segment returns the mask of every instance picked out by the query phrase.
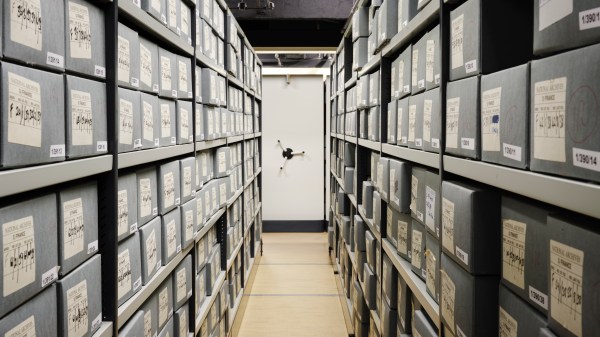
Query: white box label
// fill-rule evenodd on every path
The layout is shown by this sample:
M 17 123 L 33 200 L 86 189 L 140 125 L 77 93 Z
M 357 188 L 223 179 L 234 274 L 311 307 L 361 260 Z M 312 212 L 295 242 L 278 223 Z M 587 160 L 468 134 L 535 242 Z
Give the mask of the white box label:
M 67 291 L 67 317 L 68 337 L 82 337 L 88 332 L 89 316 L 88 296 L 87 289 L 87 281 L 85 279 Z
M 154 138 L 154 133 L 153 135 L 154 127 L 153 106 L 149 103 L 145 101 L 142 101 L 143 119 L 143 138 L 145 141 L 152 142 Z
M 35 319 L 34 315 L 32 315 L 4 334 L 4 337 L 36 337 L 35 324 Z
M 465 71 L 467 74 L 475 72 L 478 70 L 477 65 L 477 60 L 475 59 L 465 63 L 464 68 L 465 66 Z
M 131 269 L 131 265 L 129 252 L 128 248 L 118 255 L 118 298 L 120 299 L 132 289 Z
M 416 230 L 412 230 L 412 245 L 411 249 L 412 253 L 412 257 L 411 262 L 412 266 L 417 267 L 415 268 L 421 269 L 422 265 L 422 247 L 423 233 L 420 231 Z
M 94 70 L 94 74 L 99 77 L 104 78 L 106 77 L 106 71 L 105 67 L 97 65 L 95 65 Z
M 152 55 L 150 50 L 142 43 L 140 43 L 140 79 L 142 83 L 149 87 L 153 86 L 152 85 Z
M 138 290 L 142 285 L 142 280 L 140 276 L 134 283 L 133 286 L 133 290 L 134 292 Z
M 475 150 L 475 140 L 474 138 L 470 138 L 462 137 L 461 140 L 461 147 L 462 149 L 471 150 Z
M 455 254 L 464 264 L 468 266 L 469 264 L 469 256 L 466 252 L 459 248 L 458 244 L 455 248 Z
M 170 108 L 169 104 L 162 104 L 160 105 L 161 113 L 161 138 L 164 138 L 171 137 L 171 117 Z
M 549 286 L 551 290 L 551 304 L 550 316 L 572 333 L 577 336 L 583 336 L 582 331 L 582 314 L 583 292 L 584 252 L 556 241 L 550 239 L 550 275 L 552 275 Z
M 99 152 L 107 152 L 108 150 L 108 148 L 107 141 L 97 141 L 96 151 Z
M 546 294 L 536 289 L 530 285 L 529 288 L 529 297 L 531 300 L 542 308 L 546 310 L 548 309 L 548 298 Z
M 454 250 L 454 239 L 453 241 L 454 233 L 454 203 L 449 200 L 445 198 L 442 198 L 442 244 L 448 251 L 453 252 Z
M 437 138 L 431 138 L 431 146 L 434 148 L 439 149 L 439 139 Z
M 436 277 L 436 256 L 431 250 L 427 249 L 425 253 L 426 263 L 426 286 L 430 293 L 436 295 L 436 283 L 435 285 Z
M 49 66 L 50 65 L 60 68 L 64 68 L 64 57 L 60 55 L 51 52 L 47 52 L 47 58 L 46 62 Z
M 412 64 L 411 81 L 411 85 L 415 88 L 418 84 L 418 68 L 419 54 L 419 50 L 417 49 L 413 49 L 412 54 Z
M 149 277 L 158 265 L 157 263 L 158 259 L 157 252 L 157 243 L 155 230 L 153 229 L 149 234 L 147 238 L 145 243 L 146 245 L 145 250 L 146 248 L 146 261 L 147 277 Z
M 428 39 L 426 42 L 426 76 L 425 80 L 428 82 L 433 82 L 434 78 L 434 71 L 435 49 L 435 41 L 433 40 Z
M 32 216 L 22 218 L 2 224 L 2 238 L 4 267 L 3 274 L 3 296 L 6 297 L 11 294 L 34 282 L 36 276 L 35 272 L 36 268 L 35 242 L 34 235 L 34 222 Z
M 163 208 L 169 208 L 175 204 L 175 187 L 174 176 L 173 172 L 168 172 L 163 175 Z
M 566 115 L 566 101 L 567 77 L 564 77 L 535 83 L 534 110 L 534 158 L 544 160 L 562 162 L 566 161 L 565 129 Z
M 600 7 L 580 12 L 579 15 L 579 30 L 585 30 L 600 27 Z
M 94 331 L 99 328 L 102 322 L 102 313 L 100 313 L 93 321 L 92 323 L 91 330 Z
M 595 151 L 591 151 L 577 148 L 573 148 L 573 165 L 579 167 L 586 169 L 595 171 L 600 172 L 600 153 Z
M 509 219 L 503 219 L 503 256 L 502 261 L 503 265 L 502 270 L 502 277 L 507 281 L 524 290 L 525 261 L 526 243 L 526 230 L 527 224 L 525 223 Z
M 458 148 L 458 133 L 460 110 L 460 97 L 456 97 L 447 100 L 446 117 L 446 148 Z
M 499 310 L 499 336 L 504 337 L 518 337 L 518 322 L 501 307 L 500 305 Z
M 42 288 L 45 287 L 50 284 L 57 280 L 58 280 L 58 273 L 59 267 L 55 266 L 45 273 L 42 274 Z
M 69 10 L 68 17 L 69 22 L 70 58 L 91 59 L 92 51 L 92 32 L 90 26 L 90 19 L 88 7 L 69 1 L 68 6 Z
M 72 257 L 83 251 L 84 247 L 84 235 L 85 227 L 83 215 L 83 201 L 80 197 L 72 200 L 64 202 L 62 206 L 63 214 L 63 243 L 64 259 L 67 260 Z
M 419 148 L 423 147 L 422 146 L 422 138 L 416 138 L 415 141 L 415 146 Z
M 12 41 L 32 48 L 41 51 L 43 39 L 42 36 L 43 31 L 42 20 L 43 20 L 40 0 L 21 0 L 17 7 L 17 1 L 11 5 L 11 15 L 10 20 L 11 24 L 10 28 Z
M 119 144 L 132 145 L 133 143 L 133 104 L 126 100 L 121 98 L 119 101 Z
M 84 92 L 75 90 L 71 90 L 71 123 L 72 145 L 93 145 L 93 120 L 91 94 L 88 92 Z
M 98 251 L 99 244 L 98 240 L 96 240 L 88 244 L 87 250 L 87 254 L 89 255 L 94 253 Z
M 50 158 L 63 157 L 64 157 L 66 153 L 65 148 L 65 144 L 59 144 L 57 145 L 51 145 L 50 148 L 50 152 L 49 154 Z
M 176 301 L 179 302 L 186 298 L 186 290 L 187 285 L 186 278 L 186 270 L 187 269 L 183 268 L 177 272 L 176 277 Z
M 176 225 L 175 221 L 173 218 L 167 225 L 167 254 L 170 258 L 174 253 L 175 255 L 177 248 L 177 244 Z
M 169 296 L 168 291 L 168 287 L 166 287 L 160 291 L 158 296 L 159 302 L 158 307 L 159 305 L 159 309 L 158 316 L 159 326 L 163 324 L 167 321 L 169 312 L 169 302 L 168 298 Z
M 8 72 L 8 99 L 7 104 L 8 110 L 8 142 L 10 143 L 23 145 L 40 148 L 42 135 L 42 122 L 43 114 L 41 102 L 41 91 L 39 83 L 18 75 Z
M 431 136 L 431 123 L 432 113 L 433 101 L 431 100 L 424 100 L 423 113 L 424 114 L 423 119 L 423 140 L 427 142 L 430 142 Z
M 558 21 L 564 18 L 573 12 L 573 0 L 539 0 L 539 25 L 538 30 L 541 31 Z
M 146 217 L 151 215 L 152 209 L 152 201 L 151 180 L 148 178 L 144 178 L 139 180 L 139 192 L 141 205 L 140 208 L 140 217 Z M 126 198 L 126 193 L 125 196 Z
M 493 89 L 482 92 L 481 105 L 481 117 L 482 139 L 482 145 L 483 151 L 493 151 L 497 152 L 500 151 L 500 121 L 501 97 L 502 87 L 498 87 Z
M 446 321 L 449 324 L 445 326 L 451 330 L 455 329 L 454 328 L 454 321 L 455 315 L 454 311 L 455 307 L 455 294 L 456 286 L 452 280 L 443 269 L 440 272 L 440 276 L 441 298 L 440 308 L 442 316 Z
M 128 201 L 127 190 L 123 189 L 118 191 L 118 237 L 126 233 L 127 233 L 128 227 Z
M 409 142 L 413 142 L 415 141 L 416 123 L 416 105 L 410 105 L 409 108 L 409 115 L 408 122 L 409 120 L 408 135 L 408 140 Z
M 118 81 L 128 83 L 130 82 L 130 49 L 129 40 L 119 35 L 118 38 Z
M 167 91 L 171 90 L 172 86 L 171 81 L 172 81 L 171 66 L 171 60 L 169 57 L 161 56 L 160 59 L 161 82 L 161 89 Z
M 503 143 L 503 156 L 510 159 L 521 162 L 522 158 L 522 148 L 518 146 L 511 145 L 506 143 Z
M 463 66 L 464 62 L 463 55 L 463 34 L 464 14 L 462 14 L 453 20 L 451 24 L 451 60 L 452 70 Z
M 435 221 L 436 199 L 436 193 L 433 189 L 426 185 L 425 211 L 426 209 L 425 216 L 425 224 L 431 231 L 435 231 Z

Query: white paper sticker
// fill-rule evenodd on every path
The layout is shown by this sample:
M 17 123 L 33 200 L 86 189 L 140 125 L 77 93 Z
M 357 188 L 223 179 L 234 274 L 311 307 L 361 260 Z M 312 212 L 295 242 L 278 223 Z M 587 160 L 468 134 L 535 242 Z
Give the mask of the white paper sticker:
M 146 309 L 148 310 L 144 310 L 144 337 L 153 337 L 152 330 L 152 309 Z
M 179 119 L 180 117 L 180 137 L 184 139 L 188 139 L 190 137 L 189 132 L 190 125 L 189 124 L 189 114 L 188 110 L 182 107 L 180 107 L 179 114 L 180 114 Z
M 149 87 L 152 87 L 152 55 L 150 50 L 142 43 L 140 43 L 140 79 L 142 83 Z
M 481 105 L 481 117 L 482 139 L 482 145 L 483 151 L 492 151 L 496 152 L 500 151 L 500 129 L 501 99 L 502 87 L 498 87 L 493 89 L 482 92 Z
M 139 0 L 132 0 L 134 5 L 135 5 L 139 8 L 141 8 L 141 1 Z
M 445 198 L 442 198 L 442 241 L 443 247 L 449 251 L 453 253 L 454 249 L 454 203 L 449 200 Z
M 69 1 L 68 5 L 69 9 L 68 18 L 69 22 L 70 58 L 91 59 L 92 51 L 92 32 L 90 26 L 90 19 L 88 7 Z
M 475 150 L 475 139 L 473 138 L 462 137 L 461 140 L 461 148 L 467 150 Z
M 186 274 L 186 270 L 187 269 L 183 268 L 177 272 L 176 277 L 176 302 L 179 302 L 186 298 L 187 291 L 186 287 L 187 285 Z
M 62 206 L 63 214 L 63 243 L 64 259 L 66 260 L 76 255 L 84 250 L 84 230 L 85 228 L 83 214 L 83 201 L 80 197 L 72 200 L 64 202 Z
M 50 284 L 57 280 L 58 280 L 58 273 L 59 267 L 55 266 L 46 272 L 42 274 L 42 280 L 41 285 L 42 283 L 42 288 L 45 287 Z
M 465 72 L 468 74 L 475 72 L 478 70 L 477 65 L 477 60 L 475 59 L 465 63 L 464 68 L 465 66 Z
M 447 100 L 446 117 L 446 148 L 458 148 L 458 128 L 459 124 L 460 104 L 460 97 L 456 97 Z
M 3 295 L 5 298 L 9 295 L 19 290 L 35 281 L 36 259 L 35 250 L 34 227 L 33 217 L 29 216 L 2 224 L 2 239 L 4 268 L 3 273 Z
M 94 70 L 94 75 L 99 77 L 104 78 L 106 77 L 106 71 L 105 67 L 97 65 L 95 65 Z
M 158 316 L 159 326 L 163 324 L 167 321 L 169 313 L 168 287 L 166 287 L 160 291 L 158 300 L 159 304 L 158 303 L 159 309 Z
M 424 100 L 423 111 L 423 140 L 427 142 L 430 142 L 431 136 L 431 121 L 432 113 L 433 101 L 431 100 L 426 100 L 428 99 Z
M 425 204 L 425 224 L 431 231 L 435 231 L 435 225 L 436 193 L 433 189 L 426 185 Z
M 96 152 L 107 152 L 108 150 L 108 145 L 107 141 L 97 141 L 96 150 Z
M 19 2 L 14 1 L 11 6 L 10 20 L 11 24 L 10 29 L 12 41 L 32 48 L 41 51 L 42 49 L 43 37 L 43 28 L 42 24 L 43 16 L 40 3 L 41 0 L 20 0 Z
M 423 234 L 421 231 L 412 229 L 412 248 L 411 246 L 412 255 L 411 263 L 415 268 L 422 269 L 422 248 Z
M 163 175 L 163 208 L 169 208 L 175 204 L 175 187 L 174 176 L 173 172 L 168 172 Z
M 411 180 L 411 198 L 410 209 L 412 212 L 416 212 L 417 208 L 416 209 L 416 204 L 418 197 L 418 178 L 414 175 L 412 175 Z
M 8 73 L 8 100 L 7 104 L 8 110 L 8 142 L 11 143 L 40 148 L 42 135 L 42 121 L 43 115 L 41 103 L 41 91 L 39 83 L 9 72 Z
M 441 81 L 441 79 L 440 74 L 435 74 L 434 79 L 434 83 L 437 85 L 439 85 Z
M 187 66 L 185 62 L 179 60 L 178 65 L 179 83 L 178 90 L 183 92 L 187 92 L 188 90 L 188 83 Z
M 503 143 L 503 156 L 510 159 L 521 162 L 522 158 L 522 148 L 518 146 L 511 145 L 506 143 Z
M 588 10 L 579 13 L 579 30 L 585 30 L 600 27 L 600 7 L 599 7 Z
M 409 108 L 409 116 L 408 121 L 409 119 L 408 136 L 408 141 L 410 142 L 414 142 L 415 138 L 416 126 L 416 105 L 410 105 Z
M 535 117 L 534 134 L 534 158 L 538 159 L 561 162 L 566 162 L 566 157 L 565 144 L 566 100 L 567 78 L 564 77 L 535 83 L 534 112 Z
M 100 326 L 102 322 L 102 313 L 101 313 L 96 316 L 96 317 L 92 322 L 91 330 L 94 331 L 96 331 Z
M 85 279 L 67 291 L 67 319 L 68 337 L 83 337 L 88 332 L 89 316 L 88 298 L 87 287 L 87 281 Z
M 595 171 L 600 172 L 600 152 L 592 151 L 576 148 L 575 147 L 572 149 L 573 155 L 573 165 L 579 167 L 586 169 Z
M 155 216 L 158 214 L 158 211 L 156 207 L 152 209 L 152 215 Z
M 192 194 L 192 166 L 188 166 L 183 168 L 183 196 L 187 196 Z
M 132 287 L 131 270 L 131 263 L 130 259 L 129 250 L 127 249 L 118 255 L 118 298 L 120 299 L 126 294 L 131 291 Z
M 120 99 L 119 102 L 120 111 L 119 112 L 119 144 L 133 145 L 133 104 L 125 99 Z
M 434 70 L 435 48 L 435 41 L 430 39 L 429 38 L 426 42 L 426 76 L 425 80 L 428 82 L 433 82 L 434 78 Z
M 72 145 L 93 145 L 93 120 L 91 94 L 89 93 L 75 90 L 71 90 L 71 121 Z
M 464 251 L 457 245 L 455 250 L 455 254 L 464 264 L 468 266 L 469 264 L 469 254 Z
M 422 146 L 422 138 L 416 138 L 415 141 L 415 146 L 419 148 L 423 147 Z
M 155 269 L 156 266 L 158 266 L 157 261 L 158 259 L 156 234 L 154 229 L 152 229 L 145 241 L 145 245 L 147 277 L 149 277 Z
M 144 178 L 139 180 L 139 192 L 141 205 L 140 208 L 140 216 L 145 217 L 150 216 L 152 211 L 152 197 L 151 182 L 150 178 Z
M 130 82 L 130 45 L 129 40 L 119 35 L 118 38 L 118 81 L 128 83 Z
M 503 247 L 502 261 L 503 265 L 502 270 L 502 277 L 507 281 L 524 290 L 525 268 L 526 236 L 527 224 L 519 221 L 508 219 L 503 219 Z
M 418 69 L 419 53 L 419 49 L 413 49 L 412 54 L 412 63 L 411 82 L 412 87 L 416 87 L 418 83 Z
M 161 13 L 161 1 L 159 0 L 151 0 L 151 9 L 158 13 Z M 147 337 L 149 337 L 148 335 Z
M 439 139 L 437 138 L 431 138 L 431 146 L 434 148 L 439 149 Z
M 431 250 L 427 249 L 425 253 L 426 265 L 426 286 L 430 293 L 436 295 L 436 259 L 437 261 L 435 254 Z
M 134 283 L 133 286 L 133 291 L 136 292 L 142 285 L 142 280 L 140 276 Z
M 160 59 L 161 82 L 161 89 L 165 91 L 167 91 L 171 90 L 172 86 L 171 62 L 171 60 L 169 57 L 161 56 Z
M 178 27 L 177 26 L 177 0 L 168 0 L 167 6 L 168 8 L 168 13 L 169 17 L 168 18 L 169 26 L 172 28 L 180 28 Z
M 98 251 L 99 244 L 98 240 L 96 240 L 88 244 L 87 250 L 87 254 L 89 255 L 94 253 Z
M 518 322 L 508 313 L 500 305 L 499 310 L 499 337 L 518 337 Z
M 128 230 L 128 201 L 127 190 L 123 189 L 118 191 L 118 236 L 124 235 Z
M 541 31 L 558 21 L 564 18 L 573 12 L 573 0 L 539 0 L 539 25 L 538 30 Z
M 440 308 L 442 316 L 447 323 L 445 326 L 449 328 L 450 330 L 454 331 L 455 311 L 455 294 L 456 288 L 455 284 L 445 271 L 443 268 L 440 272 L 440 277 L 441 299 Z
M 143 139 L 151 143 L 154 139 L 154 126 L 153 107 L 151 104 L 145 101 L 142 101 L 143 117 Z
M 131 85 L 136 88 L 140 87 L 139 86 L 139 79 L 132 77 L 131 78 Z
M 167 225 L 167 256 L 171 257 L 172 255 L 176 253 L 177 245 L 176 225 L 175 221 L 173 218 Z
M 463 55 L 463 34 L 464 14 L 462 14 L 454 19 L 451 24 L 451 68 L 455 69 L 463 66 L 464 62 Z
M 194 233 L 194 220 L 193 215 L 194 215 L 192 210 L 190 210 L 185 212 L 185 231 L 186 239 L 190 241 L 193 237 Z
M 551 295 L 550 316 L 570 332 L 577 336 L 583 336 L 582 331 L 582 318 L 584 258 L 584 252 L 580 250 L 550 239 L 550 273 L 551 277 L 549 287 L 551 290 Z
M 4 334 L 4 337 L 36 337 L 35 323 L 35 319 L 34 315 L 31 315 L 16 326 Z

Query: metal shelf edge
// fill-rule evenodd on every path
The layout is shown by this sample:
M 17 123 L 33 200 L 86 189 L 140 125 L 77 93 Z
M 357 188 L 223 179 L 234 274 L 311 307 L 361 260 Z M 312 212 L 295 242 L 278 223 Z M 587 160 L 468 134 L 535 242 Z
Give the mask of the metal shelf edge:
M 227 141 L 224 137 L 219 139 L 202 141 L 196 142 L 196 151 L 200 151 L 208 149 L 226 145 Z
M 216 286 L 211 291 L 212 295 L 205 298 L 199 310 L 200 314 L 196 316 L 195 323 L 195 334 L 198 334 L 199 331 L 203 322 L 209 314 L 209 310 L 212 305 L 216 300 L 216 296 L 223 285 L 225 280 L 225 272 L 221 271 L 220 275 L 217 278 Z
M 103 321 L 100 327 L 92 336 L 93 337 L 112 337 L 113 335 L 112 331 L 113 323 L 111 322 Z
M 244 189 L 242 188 L 238 190 L 237 190 L 233 196 L 227 201 L 227 203 L 226 207 L 229 208 L 237 199 L 243 192 Z
M 148 164 L 153 162 L 186 154 L 192 154 L 194 151 L 194 146 L 193 142 L 188 144 L 176 145 L 151 149 L 135 151 L 131 152 L 121 153 L 118 156 L 119 169 L 126 168 L 142 164 Z
M 395 145 L 387 144 L 382 144 L 382 152 L 386 154 L 390 155 L 406 160 L 428 166 L 435 169 L 439 169 L 439 164 L 440 162 L 438 153 L 428 152 L 420 150 L 412 149 Z
M 380 151 L 381 149 L 381 144 L 382 143 L 360 138 L 358 140 L 358 145 L 369 148 L 375 151 Z
M 372 221 L 372 219 L 367 218 L 364 212 L 364 209 L 362 205 L 358 205 L 357 209 L 358 209 L 359 214 L 363 219 L 364 221 L 368 226 L 371 231 L 380 242 L 381 240 L 381 236 L 380 232 L 376 229 Z
M 243 135 L 239 135 L 237 136 L 233 136 L 227 137 L 227 144 L 229 144 L 242 141 L 243 139 L 244 141 L 244 137 Z
M 397 33 L 382 50 L 383 57 L 388 57 L 395 52 L 405 46 L 407 46 L 412 38 L 420 33 L 432 22 L 437 18 L 439 18 L 440 2 L 438 1 L 432 1 L 420 11 L 417 14 L 408 24 L 403 30 Z
M 373 56 L 371 60 L 366 63 L 358 73 L 358 77 L 361 77 L 375 69 L 380 64 L 381 58 L 381 53 L 377 53 L 377 54 Z
M 230 332 L 234 322 L 244 294 L 244 288 L 242 288 L 236 299 L 234 303 L 234 307 L 232 308 L 228 308 L 229 312 L 228 332 L 229 330 Z
M 226 271 L 227 272 L 229 271 L 233 264 L 237 255 L 240 251 L 244 240 L 242 239 L 237 245 L 232 252 L 232 253 L 229 259 L 227 260 Z
M 205 236 L 207 232 L 211 229 L 218 220 L 224 213 L 225 212 L 225 208 L 221 208 L 211 217 L 195 235 L 194 241 L 197 242 L 203 237 Z
M 202 65 L 211 69 L 223 76 L 227 76 L 227 74 L 226 70 L 218 65 L 212 60 L 205 56 L 206 55 L 196 53 L 195 57 L 198 64 L 198 61 Z

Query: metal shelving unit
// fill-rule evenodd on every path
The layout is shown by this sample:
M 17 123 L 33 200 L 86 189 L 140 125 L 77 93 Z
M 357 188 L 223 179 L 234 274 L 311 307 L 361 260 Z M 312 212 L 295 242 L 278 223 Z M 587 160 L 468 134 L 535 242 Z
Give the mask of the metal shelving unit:
M 217 278 L 214 286 L 211 292 L 212 295 L 206 297 L 203 302 L 200 308 L 198 313 L 196 313 L 195 326 L 195 331 L 194 335 L 197 335 L 201 327 L 202 323 L 207 317 L 209 313 L 209 310 L 214 303 L 220 290 L 224 284 L 225 280 L 225 273 L 226 272 L 222 271 Z

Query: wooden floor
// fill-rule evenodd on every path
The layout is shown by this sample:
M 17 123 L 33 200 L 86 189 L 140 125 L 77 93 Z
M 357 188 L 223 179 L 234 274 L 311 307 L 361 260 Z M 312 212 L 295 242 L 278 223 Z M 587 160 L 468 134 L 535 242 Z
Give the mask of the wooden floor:
M 264 251 L 251 286 L 244 294 L 246 304 L 239 329 L 238 337 L 282 337 L 299 337 L 310 336 L 347 337 L 347 333 L 335 279 L 328 252 L 327 233 L 263 233 Z

